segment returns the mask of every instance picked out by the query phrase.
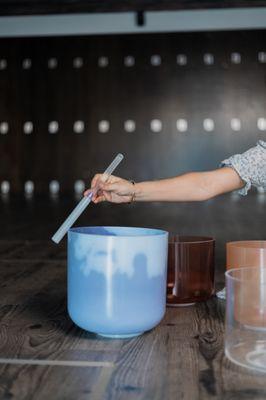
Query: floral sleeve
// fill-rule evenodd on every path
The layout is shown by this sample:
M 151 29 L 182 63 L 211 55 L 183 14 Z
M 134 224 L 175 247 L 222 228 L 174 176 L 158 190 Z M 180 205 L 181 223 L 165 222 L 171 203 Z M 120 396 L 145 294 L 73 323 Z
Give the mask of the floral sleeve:
M 221 166 L 227 166 L 233 168 L 238 173 L 242 180 L 246 183 L 244 187 L 239 190 L 239 194 L 246 195 L 252 185 L 259 187 L 263 187 L 266 191 L 266 142 L 261 140 L 257 144 L 255 147 L 251 148 L 245 152 L 241 154 L 237 154 L 232 156 L 226 160 L 222 161 Z

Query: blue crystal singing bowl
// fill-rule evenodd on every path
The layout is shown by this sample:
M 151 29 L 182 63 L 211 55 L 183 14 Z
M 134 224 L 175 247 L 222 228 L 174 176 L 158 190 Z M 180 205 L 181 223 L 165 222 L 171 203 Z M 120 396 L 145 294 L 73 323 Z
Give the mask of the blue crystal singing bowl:
M 139 335 L 157 325 L 164 316 L 166 303 L 166 291 L 168 236 L 166 231 L 155 229 L 123 227 L 82 227 L 70 229 L 68 233 L 68 311 L 71 318 L 79 327 L 106 337 L 117 338 L 127 338 Z

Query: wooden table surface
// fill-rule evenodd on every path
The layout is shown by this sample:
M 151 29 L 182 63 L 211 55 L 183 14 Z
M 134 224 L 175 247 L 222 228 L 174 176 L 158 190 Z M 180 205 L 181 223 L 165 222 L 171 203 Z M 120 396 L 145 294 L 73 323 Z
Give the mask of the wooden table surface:
M 67 314 L 66 305 L 66 241 L 57 246 L 49 240 L 50 234 L 69 208 L 71 202 L 59 207 L 43 204 L 11 203 L 1 203 L 0 265 L 1 275 L 0 288 L 0 399 L 72 399 L 113 400 L 182 399 L 188 400 L 207 399 L 266 399 L 266 374 L 255 373 L 238 367 L 224 357 L 224 301 L 216 298 L 190 307 L 178 308 L 168 308 L 164 319 L 155 329 L 131 340 L 117 340 L 104 339 L 80 329 L 73 324 Z M 219 264 L 223 259 L 222 243 L 228 239 L 265 238 L 265 202 L 261 200 L 254 209 L 257 198 L 252 197 L 237 205 L 231 198 L 221 199 L 208 204 L 180 206 L 177 212 L 179 221 L 174 228 L 170 212 L 160 208 L 160 220 L 155 218 L 152 222 L 149 216 L 158 214 L 156 206 L 114 209 L 102 207 L 98 217 L 92 209 L 90 223 L 109 224 L 116 221 L 116 225 L 124 223 L 140 225 L 140 217 L 143 224 L 164 227 L 168 224 L 170 230 L 182 231 L 182 225 L 186 219 L 186 233 L 216 235 L 219 244 L 218 253 L 217 278 L 219 288 L 223 285 L 223 265 Z M 50 207 L 58 207 L 53 213 Z M 184 218 L 185 207 L 188 212 Z

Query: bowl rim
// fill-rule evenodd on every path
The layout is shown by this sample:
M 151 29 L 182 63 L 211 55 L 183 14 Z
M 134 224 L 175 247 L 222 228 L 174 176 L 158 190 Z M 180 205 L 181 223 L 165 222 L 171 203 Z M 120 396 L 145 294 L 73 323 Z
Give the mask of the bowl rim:
M 259 240 L 254 239 L 256 240 L 247 240 L 235 241 L 227 242 L 226 245 L 229 248 L 234 248 L 261 250 L 266 251 L 266 240 L 260 239 L 262 240 L 257 239 Z
M 215 238 L 210 236 L 206 236 L 188 235 L 177 235 L 170 234 L 169 237 L 169 244 L 173 244 L 183 246 L 181 245 L 193 244 L 197 245 L 205 243 L 215 243 Z M 175 240 L 175 236 L 177 238 L 187 238 L 187 240 L 181 241 Z
M 247 266 L 243 267 L 231 268 L 229 270 L 225 271 L 225 278 L 231 281 L 242 282 L 250 282 L 250 278 L 242 277 L 243 276 L 237 277 L 239 276 L 233 276 L 233 273 L 239 274 L 252 271 L 252 270 L 261 272 L 261 270 L 265 271 L 266 273 L 266 266 Z M 263 282 L 262 284 L 266 284 L 266 281 L 265 283 Z
M 68 232 L 74 233 L 75 234 L 91 236 L 97 237 L 101 237 L 124 238 L 131 237 L 129 238 L 149 237 L 168 236 L 168 231 L 156 228 L 137 227 L 125 226 L 119 226 L 95 225 L 93 226 L 82 226 L 70 228 Z M 142 230 L 149 231 L 153 231 L 157 232 L 153 234 L 147 234 L 127 235 L 120 235 L 122 236 L 109 234 L 108 235 L 92 233 L 84 232 L 80 232 L 79 229 L 83 229 L 86 228 L 98 228 L 119 229 L 130 229 L 134 230 L 136 229 L 142 231 Z

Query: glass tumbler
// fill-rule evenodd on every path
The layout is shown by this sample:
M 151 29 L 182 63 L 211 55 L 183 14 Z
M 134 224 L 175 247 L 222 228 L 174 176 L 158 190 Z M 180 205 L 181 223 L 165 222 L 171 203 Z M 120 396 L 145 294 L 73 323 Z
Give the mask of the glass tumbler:
M 168 249 L 168 263 L 167 286 L 167 305 L 170 306 L 192 305 L 196 302 L 206 300 L 214 294 L 214 265 L 215 241 L 212 237 L 180 236 L 176 235 L 169 238 Z
M 240 241 L 230 242 L 226 244 L 226 269 L 238 268 L 243 267 L 253 267 L 266 266 L 266 240 L 252 240 L 250 241 Z
M 225 354 L 234 363 L 244 367 L 266 372 L 266 266 L 264 267 L 247 267 L 231 269 L 226 272 L 226 288 L 227 292 L 226 301 L 226 322 L 225 345 Z

